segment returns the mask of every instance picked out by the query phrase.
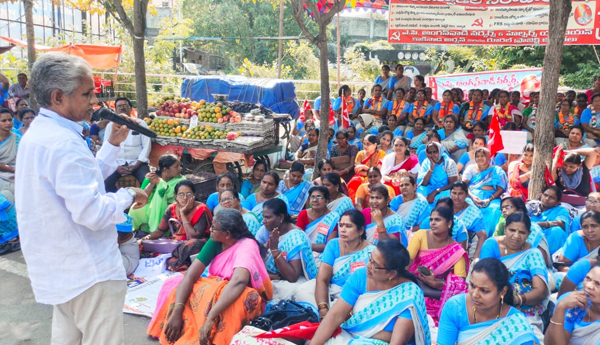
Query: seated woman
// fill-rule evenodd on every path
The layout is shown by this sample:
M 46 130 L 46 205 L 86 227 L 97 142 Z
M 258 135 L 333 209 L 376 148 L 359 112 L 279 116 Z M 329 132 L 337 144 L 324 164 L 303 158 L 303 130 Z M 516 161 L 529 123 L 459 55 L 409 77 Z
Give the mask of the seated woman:
M 576 291 L 563 295 L 558 301 L 546 332 L 545 344 L 550 345 L 557 345 L 596 344 L 600 343 L 600 290 L 598 287 L 600 284 L 600 264 L 596 263 L 586 275 L 583 284 L 583 291 Z
M 334 211 L 340 215 L 350 209 L 354 208 L 352 200 L 344 194 L 342 181 L 339 174 L 335 173 L 336 172 L 327 174 L 322 178 L 323 186 L 327 188 L 329 192 L 330 197 L 330 201 L 327 206 L 328 210 Z
M 349 136 L 350 127 L 348 130 L 340 129 L 336 134 L 337 144 L 333 146 L 329 151 L 332 163 L 336 166 L 336 171 L 342 178 L 349 181 L 352 177 L 354 172 L 354 167 L 359 148 L 349 142 L 350 134 Z M 325 174 L 321 174 L 322 177 Z
M 482 344 L 509 345 L 536 344 L 540 343 L 526 317 L 517 309 L 513 307 L 514 303 L 513 288 L 509 281 L 510 277 L 506 267 L 499 259 L 489 258 L 481 260 L 475 264 L 471 273 L 468 293 L 455 296 L 446 302 L 439 323 L 437 345 L 471 345 Z
M 407 131 L 405 138 L 410 140 L 409 148 L 411 149 L 411 152 L 416 151 L 421 145 L 425 143 L 427 132 L 425 129 L 425 119 L 421 118 L 417 118 L 415 121 L 415 127 Z
M 561 147 L 563 151 L 567 151 L 576 150 L 582 148 L 586 148 L 590 147 L 584 142 L 584 131 L 582 125 L 574 125 L 569 128 L 568 133 L 567 140 L 562 141 L 562 142 L 557 144 L 557 147 Z M 581 158 L 584 159 L 584 157 Z
M 579 118 L 571 112 L 571 104 L 570 100 L 566 99 L 559 103 L 560 107 L 557 111 L 555 117 L 555 141 L 556 145 L 562 144 L 564 142 L 570 137 L 570 130 L 572 127 L 580 124 Z
M 528 186 L 530 181 L 532 168 L 534 150 L 534 146 L 532 143 L 528 143 L 523 150 L 523 152 L 520 161 L 514 163 L 509 166 L 507 174 L 508 176 L 509 189 L 508 191 L 511 196 L 516 197 L 521 197 L 524 201 L 528 199 Z
M 16 209 L 14 206 L 4 195 L 0 193 L 0 255 L 16 251 L 21 248 L 19 238 L 16 213 Z
M 99 121 L 94 123 L 90 126 L 90 138 L 97 146 L 101 146 L 104 140 L 104 136 L 106 129 L 106 128 L 110 121 L 103 119 Z
M 427 97 L 425 89 L 419 89 L 416 93 L 416 101 L 410 105 L 407 109 L 408 117 L 408 124 L 407 128 L 414 128 L 414 123 L 417 118 L 424 118 L 426 125 L 430 125 L 432 121 L 431 118 L 433 109 L 432 105 L 428 103 L 426 99 Z
M 322 185 L 321 178 L 323 176 L 334 171 L 332 161 L 328 159 L 321 159 L 317 164 L 317 168 L 319 172 L 319 176 L 318 178 L 313 180 L 313 185 L 317 186 L 321 186 Z
M 333 111 L 335 111 L 337 115 L 343 115 L 341 110 L 347 110 L 347 120 L 342 120 L 347 122 L 357 114 L 359 110 L 358 100 L 352 96 L 352 91 L 348 85 L 342 85 L 338 91 L 338 97 L 333 103 L 332 107 Z
M 407 111 L 410 105 L 405 99 L 405 93 L 404 89 L 399 89 L 395 91 L 395 100 L 388 102 L 388 116 L 387 121 L 390 126 L 390 130 L 394 131 L 394 135 L 398 136 L 402 136 L 402 134 L 405 130 L 408 123 L 408 115 Z M 390 124 L 390 120 L 393 116 L 395 120 L 393 128 Z
M 305 168 L 303 164 L 295 161 L 290 168 L 288 176 L 280 181 L 278 185 L 277 192 L 283 194 L 288 201 L 289 209 L 290 214 L 295 218 L 304 208 L 309 194 L 309 190 L 313 185 L 304 179 Z
M 367 99 L 363 108 L 360 115 L 366 114 L 374 117 L 376 121 L 381 121 L 386 118 L 388 107 L 387 103 L 389 102 L 382 94 L 382 90 L 381 85 L 375 84 L 371 90 L 371 97 Z
M 216 216 L 210 232 L 211 238 L 185 275 L 178 279 L 179 285 L 165 293 L 165 285 L 158 299 L 168 293 L 163 303 L 157 306 L 157 310 L 148 328 L 148 334 L 159 339 L 161 344 L 174 344 L 179 345 L 193 343 L 227 345 L 236 333 L 240 331 L 244 326 L 263 312 L 265 303 L 272 299 L 273 291 L 270 279 L 262 261 L 261 248 L 247 228 L 240 213 L 231 209 L 224 209 Z M 208 265 L 208 278 L 200 277 Z M 201 290 L 204 293 L 194 293 Z
M 408 139 L 401 137 L 396 137 L 393 142 L 394 152 L 388 154 L 381 160 L 380 165 L 384 183 L 388 185 L 396 186 L 400 178 L 404 176 L 411 176 L 416 178 L 420 169 L 420 165 L 417 156 L 410 153 L 409 146 L 410 142 Z
M 550 291 L 545 261 L 542 253 L 526 241 L 531 233 L 531 221 L 525 213 L 516 212 L 506 218 L 505 235 L 487 239 L 481 251 L 480 258 L 495 258 L 501 260 L 507 267 L 511 275 L 510 279 L 516 299 L 516 305 L 527 317 L 531 325 L 536 327 L 538 338 L 542 341 L 543 323 L 541 317 L 547 306 L 547 302 Z
M 370 198 L 371 188 L 374 186 L 382 183 L 382 175 L 380 170 L 376 167 L 373 167 L 368 170 L 367 178 L 367 182 L 362 184 L 357 190 L 355 203 L 354 205 L 356 209 L 360 211 L 365 208 L 368 208 L 370 204 Z M 391 198 L 395 197 L 395 193 L 392 187 L 385 185 Z
M 469 98 L 470 102 L 464 102 L 460 107 L 458 118 L 463 128 L 468 131 L 471 131 L 475 123 L 479 121 L 483 121 L 484 122 L 489 121 L 489 117 L 487 117 L 489 111 L 489 107 L 484 103 L 483 95 L 483 91 L 479 89 L 475 89 Z
M 253 212 L 262 224 L 263 219 L 263 205 L 265 201 L 275 198 L 282 199 L 287 206 L 288 204 L 288 199 L 282 193 L 276 192 L 280 181 L 279 176 L 276 172 L 270 171 L 265 173 L 261 182 L 260 190 L 250 195 L 242 204 L 243 207 Z
M 432 119 L 434 124 L 437 129 L 440 129 L 444 127 L 443 120 L 446 115 L 450 115 L 459 116 L 459 105 L 455 104 L 452 100 L 452 94 L 450 90 L 445 90 L 442 95 L 442 100 L 443 101 L 436 103 L 432 111 Z
M 399 125 L 398 126 L 398 121 L 396 115 L 388 115 L 387 122 L 389 129 L 393 134 L 394 137 L 401 137 L 403 133 L 403 132 Z
M 462 221 L 468 232 L 469 257 L 473 259 L 479 258 L 481 248 L 484 242 L 488 238 L 485 222 L 482 213 L 476 206 L 472 205 L 467 202 L 468 188 L 464 182 L 458 181 L 452 185 L 451 196 L 454 206 L 454 214 Z
M 351 125 L 347 130 L 348 132 L 348 143 L 357 147 L 358 147 L 359 151 L 363 149 L 362 142 L 357 136 L 357 128 Z
M 416 192 L 416 181 L 414 177 L 409 175 L 406 175 L 399 178 L 399 187 L 401 194 L 393 198 L 389 205 L 391 209 L 402 217 L 404 222 L 405 231 L 417 231 L 422 221 L 428 217 L 429 205 L 426 198 Z
M 340 219 L 338 231 L 340 236 L 329 241 L 320 257 L 321 262 L 318 273 L 317 278 L 304 283 L 299 289 L 295 297 L 297 301 L 308 302 L 318 308 L 321 319 L 326 315 L 330 308 L 331 302 L 337 299 L 347 279 L 358 269 L 366 266 L 370 253 L 376 248 L 366 240 L 365 219 L 361 212 L 354 210 L 347 210 Z
M 502 214 L 494 232 L 493 237 L 503 236 L 505 233 L 506 218 L 514 213 L 519 212 L 527 214 L 528 212 L 525 204 L 521 198 L 517 197 L 504 197 L 501 202 L 501 210 Z M 531 244 L 531 247 L 539 249 L 543 255 L 548 268 L 552 269 L 552 262 L 548 243 L 541 228 L 537 223 L 533 222 L 530 229 L 532 231 L 526 241 Z
M 486 147 L 487 141 L 484 136 L 476 136 L 473 141 L 471 148 L 468 152 L 463 153 L 457 163 L 457 169 L 461 175 L 463 174 L 465 169 L 469 166 L 476 164 L 475 155 L 475 150 L 481 147 Z
M 576 262 L 570 267 L 560 285 L 558 293 L 558 298 L 566 293 L 574 291 L 579 291 L 583 290 L 583 283 L 586 275 L 596 263 L 600 262 L 600 249 L 596 252 L 592 254 L 596 255 L 587 259 L 582 258 Z
M 416 283 L 416 278 L 405 269 L 410 260 L 408 252 L 397 240 L 387 239 L 380 241 L 370 255 L 366 268 L 359 268 L 347 279 L 338 300 L 326 314 L 311 341 L 311 345 L 321 345 L 327 343 L 328 345 L 347 344 L 354 342 L 373 344 L 414 344 L 423 345 L 431 343 L 423 293 Z M 335 330 L 341 326 L 342 330 L 341 335 L 331 338 Z
M 405 230 L 403 218 L 398 214 L 391 210 L 388 205 L 391 200 L 388 187 L 381 184 L 371 186 L 370 201 L 370 208 L 363 209 L 362 212 L 365 217 L 367 226 L 366 228 L 367 234 L 367 238 L 369 242 L 376 245 L 378 240 L 388 238 L 399 239 L 403 245 L 408 243 L 408 238 Z
M 140 239 L 143 241 L 156 240 L 164 236 L 170 232 L 173 239 L 180 242 L 172 252 L 172 256 L 167 262 L 167 268 L 173 271 L 178 271 L 185 270 L 189 267 L 190 261 L 190 256 L 199 252 L 210 236 L 209 230 L 212 222 L 212 214 L 206 205 L 195 200 L 195 194 L 196 192 L 194 184 L 188 180 L 182 180 L 175 187 L 176 202 L 172 204 L 167 208 L 161 221 L 157 229 L 150 234 Z M 149 243 L 142 242 L 142 246 L 147 246 Z
M 475 205 L 480 209 L 485 221 L 488 237 L 492 236 L 501 214 L 500 205 L 500 197 L 507 188 L 507 178 L 505 173 L 500 167 L 491 165 L 491 152 L 485 147 L 481 147 L 475 150 L 475 156 L 476 164 L 468 167 L 463 174 L 462 179 L 468 186 L 468 190 L 469 196 Z
M 236 180 L 233 176 L 228 173 L 217 175 L 216 182 L 216 192 L 210 194 L 207 199 L 206 204 L 214 215 L 220 210 L 220 193 L 227 189 L 232 189 L 237 190 L 236 184 L 237 186 Z M 243 203 L 244 197 L 238 192 L 238 197 Z
M 561 206 L 562 191 L 556 186 L 547 186 L 542 193 L 539 201 L 531 200 L 527 202 L 528 213 L 532 222 L 536 222 L 542 229 L 545 237 L 548 243 L 551 255 L 558 251 L 566 241 L 571 219 L 568 211 L 565 207 Z
M 497 114 L 501 129 L 509 122 L 515 123 L 516 127 L 520 128 L 522 120 L 522 114 L 518 108 L 510 103 L 510 96 L 509 92 L 505 90 L 502 90 L 497 93 L 498 100 L 498 104 L 490 107 L 490 109 L 487 114 L 488 117 L 492 116 Z
M 29 108 L 25 108 L 21 110 L 20 110 L 18 114 L 19 114 L 19 118 L 22 123 L 22 125 L 19 129 L 20 135 L 24 135 L 29 128 L 31 124 L 35 118 L 36 114 L 34 110 Z
M 554 157 L 552 167 L 552 177 L 556 183 L 556 186 L 562 191 L 569 190 L 581 196 L 587 196 L 591 191 L 590 174 L 589 170 L 593 167 L 596 157 L 595 149 L 591 148 L 583 148 L 568 152 L 563 159 L 563 147 L 557 146 Z M 582 162 L 581 155 L 585 156 L 585 161 Z
M 458 121 L 455 115 L 448 115 L 444 117 L 443 124 L 443 128 L 437 131 L 441 138 L 441 143 L 444 148 L 450 153 L 452 158 L 456 161 L 458 161 L 462 155 L 466 152 L 469 145 L 469 142 L 462 129 L 458 127 Z
M 379 136 L 379 140 L 380 144 L 378 148 L 378 149 L 383 151 L 387 154 L 391 153 L 393 152 L 393 148 L 392 143 L 394 136 L 393 132 L 392 132 L 388 130 L 384 130 Z
M 226 189 L 221 192 L 219 196 L 220 200 L 220 209 L 234 209 L 241 213 L 249 231 L 254 235 L 258 232 L 258 230 L 261 226 L 257 216 L 252 212 L 246 209 L 241 206 L 241 202 L 239 195 L 235 189 Z
M 15 172 L 16 158 L 19 144 L 22 136 L 12 131 L 13 127 L 13 118 L 10 110 L 4 108 L 0 108 L 0 188 L 0 192 L 10 203 L 14 203 L 14 188 Z
M 468 248 L 468 242 L 469 234 L 466 228 L 461 219 L 460 220 L 455 214 L 453 217 L 452 236 L 451 234 L 452 239 L 460 244 L 466 251 Z M 454 211 L 454 203 L 451 197 L 441 197 L 435 204 L 434 208 L 446 207 Z M 419 230 L 427 230 L 431 229 L 430 218 L 428 215 L 419 225 Z
M 266 162 L 261 160 L 257 160 L 252 168 L 252 172 L 249 178 L 243 181 L 241 187 L 241 193 L 244 198 L 246 198 L 257 191 L 260 187 L 261 181 L 265 173 L 269 170 Z
M 444 153 L 442 144 L 432 141 L 426 147 L 427 158 L 423 163 L 417 179 L 418 187 L 417 192 L 426 197 L 428 202 L 431 204 L 440 197 L 449 196 L 449 191 L 453 183 L 457 181 L 458 175 L 456 164 L 449 156 Z
M 286 203 L 279 199 L 271 199 L 264 202 L 263 209 L 264 218 L 263 223 L 256 236 L 259 243 L 268 249 L 268 254 L 265 264 L 274 287 L 274 299 L 288 299 L 295 295 L 298 285 L 317 276 L 317 268 L 312 253 L 310 240 L 304 231 L 296 226 L 288 213 Z
M 165 154 L 160 157 L 156 171 L 148 173 L 142 183 L 141 188 L 149 195 L 148 202 L 145 206 L 137 209 L 130 209 L 129 214 L 133 219 L 133 229 L 138 230 L 135 237 L 140 238 L 158 229 L 159 225 L 167 207 L 175 202 L 175 186 L 186 178 L 181 175 L 182 168 L 180 160 L 174 154 Z
M 378 150 L 378 143 L 377 136 L 370 134 L 363 139 L 364 150 L 359 151 L 356 157 L 354 171 L 355 175 L 348 183 L 348 195 L 352 200 L 354 198 L 359 186 L 366 180 L 367 172 L 370 168 L 377 166 L 382 158 L 386 155 L 384 151 Z
M 327 207 L 330 198 L 328 188 L 321 186 L 315 186 L 310 188 L 309 193 L 309 204 L 310 208 L 303 210 L 299 213 L 296 225 L 307 233 L 312 245 L 312 251 L 322 253 L 327 243 L 338 236 L 337 225 L 340 217 L 337 212 L 332 212 Z
M 16 130 L 20 129 L 23 125 L 19 118 L 18 118 L 20 111 L 29 107 L 29 105 L 28 100 L 22 98 L 17 100 L 15 104 L 16 110 L 11 116 L 13 116 L 13 128 Z
M 409 271 L 417 276 L 422 283 L 428 286 L 431 294 L 425 293 L 426 297 L 427 312 L 437 325 L 445 302 L 453 296 L 467 292 L 467 285 L 465 281 L 468 270 L 469 258 L 467 253 L 460 244 L 452 239 L 453 221 L 453 211 L 446 207 L 437 207 L 432 211 L 430 219 L 431 231 L 417 231 L 411 238 L 407 248 L 412 262 Z
M 559 262 L 574 263 L 582 259 L 584 260 L 594 258 L 600 247 L 600 212 L 592 210 L 590 211 L 586 211 L 581 217 L 581 229 L 570 234 L 562 248 L 562 252 L 559 258 Z M 560 271 L 566 272 L 569 268 L 566 266 L 561 266 Z
M 295 154 L 294 157 L 294 161 L 302 164 L 308 167 L 314 167 L 314 159 L 316 155 L 318 145 L 319 129 L 315 128 L 312 128 L 307 131 L 308 142 L 301 145 L 301 146 Z

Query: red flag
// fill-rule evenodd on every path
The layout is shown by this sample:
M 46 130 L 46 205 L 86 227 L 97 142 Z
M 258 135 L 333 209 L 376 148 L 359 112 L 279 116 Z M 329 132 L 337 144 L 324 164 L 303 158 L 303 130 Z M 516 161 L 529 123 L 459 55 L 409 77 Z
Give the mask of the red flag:
M 335 124 L 335 115 L 332 106 L 331 101 L 330 101 L 329 118 L 329 126 L 334 126 Z
M 303 322 L 285 327 L 275 330 L 260 334 L 255 336 L 255 338 L 281 338 L 293 340 L 305 339 L 307 340 L 311 340 L 320 324 L 318 323 L 311 323 L 307 321 L 303 321 Z M 335 337 L 341 333 L 341 329 L 338 327 L 331 337 Z
M 300 117 L 299 117 L 301 121 L 304 121 L 306 117 L 306 113 L 307 111 L 311 111 L 312 109 L 307 99 L 306 98 L 301 109 L 300 113 Z
M 498 116 L 496 112 L 494 112 L 490 125 L 488 132 L 489 136 L 488 149 L 490 150 L 492 158 L 498 151 L 501 151 L 504 147 L 500 130 L 501 130 L 499 121 Z

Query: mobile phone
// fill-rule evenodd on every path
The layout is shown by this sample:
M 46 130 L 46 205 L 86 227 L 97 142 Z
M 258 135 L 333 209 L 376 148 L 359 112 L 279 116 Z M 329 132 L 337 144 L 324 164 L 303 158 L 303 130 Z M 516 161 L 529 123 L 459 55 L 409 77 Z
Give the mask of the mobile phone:
M 424 266 L 418 266 L 417 269 L 421 274 L 428 276 L 432 275 L 432 273 L 428 267 Z

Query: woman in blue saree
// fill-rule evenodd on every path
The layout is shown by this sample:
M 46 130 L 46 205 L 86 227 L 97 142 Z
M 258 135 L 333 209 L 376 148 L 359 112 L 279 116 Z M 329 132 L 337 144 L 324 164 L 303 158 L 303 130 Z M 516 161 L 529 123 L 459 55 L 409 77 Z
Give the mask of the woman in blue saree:
M 547 186 L 543 191 L 539 200 L 532 200 L 527 203 L 528 214 L 531 218 L 531 222 L 536 222 L 542 229 L 549 246 L 551 256 L 560 249 L 566 241 L 571 219 L 568 211 L 565 207 L 561 206 L 562 191 L 555 186 Z
M 488 237 L 491 237 L 501 216 L 500 201 L 501 196 L 507 188 L 507 178 L 506 174 L 501 167 L 490 165 L 491 153 L 486 147 L 481 147 L 476 149 L 474 154 L 476 163 L 475 165 L 471 165 L 465 169 L 462 179 L 469 187 L 469 196 L 475 205 L 479 208 L 483 215 L 485 220 Z
M 289 172 L 289 176 L 280 181 L 278 185 L 277 192 L 282 194 L 287 198 L 290 214 L 295 218 L 304 208 L 309 194 L 309 190 L 313 185 L 303 178 L 305 172 L 304 165 L 299 162 L 293 162 Z
M 466 153 L 469 146 L 469 142 L 462 129 L 458 125 L 458 121 L 455 115 L 446 115 L 443 120 L 443 127 L 437 131 L 440 136 L 442 141 L 441 144 L 451 155 L 454 160 L 458 161 L 465 151 Z
M 220 193 L 220 205 L 221 209 L 234 209 L 239 211 L 242 215 L 243 219 L 252 235 L 256 235 L 259 229 L 262 225 L 259 221 L 256 215 L 252 212 L 246 209 L 241 206 L 242 201 L 240 200 L 239 195 L 235 189 L 226 189 Z
M 456 242 L 460 243 L 464 250 L 468 250 L 468 241 L 469 235 L 468 231 L 463 223 L 461 219 L 454 215 L 453 219 L 452 238 Z M 434 209 L 440 207 L 447 207 L 454 211 L 454 204 L 453 200 L 449 197 L 441 197 L 435 204 Z M 421 230 L 431 230 L 430 217 L 428 216 L 420 223 L 419 228 Z
M 261 160 L 257 160 L 253 167 L 251 176 L 243 181 L 241 187 L 241 193 L 243 196 L 245 198 L 254 193 L 260 188 L 260 184 L 263 176 L 268 171 L 268 167 L 266 163 Z
M 405 230 L 403 218 L 388 207 L 390 200 L 389 192 L 387 186 L 380 184 L 371 187 L 370 204 L 370 208 L 363 209 L 362 212 L 366 220 L 366 224 L 367 240 L 375 246 L 379 240 L 389 238 L 399 240 L 404 245 L 408 245 L 408 238 Z
M 454 182 L 458 180 L 458 173 L 456 164 L 449 156 L 445 154 L 442 145 L 436 142 L 429 142 L 426 147 L 427 158 L 423 163 L 417 178 L 418 188 L 416 192 L 427 197 L 427 201 L 431 204 L 441 196 L 449 196 L 449 190 Z
M 350 198 L 344 194 L 342 181 L 340 175 L 334 172 L 333 173 L 329 173 L 322 177 L 322 182 L 323 186 L 327 188 L 329 192 L 330 200 L 329 204 L 327 206 L 328 209 L 337 213 L 340 215 L 350 209 L 354 209 L 354 204 Z
M 428 217 L 429 205 L 426 198 L 416 192 L 416 182 L 414 177 L 409 175 L 405 175 L 399 178 L 401 195 L 394 197 L 390 203 L 390 208 L 402 217 L 404 221 L 405 231 L 413 230 L 417 230 L 424 219 Z
M 295 300 L 310 303 L 318 308 L 321 319 L 328 313 L 332 301 L 337 299 L 346 281 L 357 269 L 366 267 L 370 254 L 375 247 L 366 240 L 365 219 L 361 212 L 354 210 L 349 210 L 343 214 L 338 225 L 338 230 L 340 237 L 329 241 L 320 257 L 321 262 L 317 278 L 304 283 L 298 290 Z
M 509 281 L 509 273 L 504 264 L 497 259 L 487 258 L 480 261 L 475 264 L 471 275 L 468 293 L 452 297 L 446 303 L 443 309 L 438 329 L 437 345 L 476 345 L 483 344 L 506 345 L 540 344 L 534 332 L 533 328 L 522 313 L 514 307 L 514 299 L 512 287 Z
M 310 208 L 301 211 L 297 219 L 296 225 L 306 232 L 311 242 L 313 252 L 322 253 L 326 245 L 329 241 L 337 237 L 337 224 L 340 217 L 338 213 L 330 211 L 327 207 L 329 200 L 329 192 L 327 188 L 323 186 L 313 186 L 309 191 L 309 198 Z
M 357 269 L 348 279 L 344 285 L 339 299 L 325 316 L 311 341 L 311 345 L 334 344 L 405 344 L 429 345 L 431 341 L 423 292 L 416 283 L 416 278 L 405 269 L 410 260 L 408 252 L 398 241 L 390 239 L 380 241 L 371 254 L 366 267 Z M 333 333 L 339 326 L 343 332 L 332 339 Z M 348 314 L 353 315 L 348 319 Z
M 576 231 L 569 235 L 562 249 L 559 261 L 561 262 L 574 263 L 582 259 L 590 259 L 596 256 L 596 254 L 600 248 L 600 212 L 592 210 L 590 211 L 586 211 L 581 217 L 581 230 Z M 568 267 L 560 268 L 561 271 L 566 272 Z
M 535 327 L 538 338 L 543 341 L 543 324 L 541 316 L 546 309 L 550 292 L 545 261 L 541 252 L 526 241 L 531 232 L 531 221 L 526 214 L 517 211 L 506 218 L 505 235 L 488 239 L 482 248 L 480 258 L 495 258 L 501 260 L 506 266 L 511 276 L 510 280 L 515 294 L 515 306 L 526 315 L 531 325 Z
M 309 238 L 303 231 L 293 224 L 293 220 L 288 213 L 286 204 L 281 199 L 270 199 L 264 203 L 263 209 L 264 221 L 255 238 L 260 244 L 267 246 L 268 254 L 265 264 L 273 285 L 274 293 L 273 299 L 287 299 L 293 297 L 299 285 L 308 280 L 315 278 L 317 274 L 317 269 L 312 252 Z
M 251 211 L 257 216 L 258 220 L 262 223 L 263 219 L 263 204 L 268 200 L 275 198 L 281 199 L 288 206 L 288 199 L 284 195 L 277 192 L 276 190 L 280 180 L 278 174 L 274 172 L 268 172 L 262 177 L 260 190 L 252 194 L 243 202 L 242 207 Z
M 481 248 L 484 242 L 488 238 L 486 228 L 481 211 L 475 206 L 470 204 L 466 201 L 468 189 L 466 184 L 462 181 L 458 181 L 453 184 L 451 191 L 451 196 L 454 206 L 454 215 L 461 220 L 468 232 L 468 252 L 471 259 L 479 258 Z

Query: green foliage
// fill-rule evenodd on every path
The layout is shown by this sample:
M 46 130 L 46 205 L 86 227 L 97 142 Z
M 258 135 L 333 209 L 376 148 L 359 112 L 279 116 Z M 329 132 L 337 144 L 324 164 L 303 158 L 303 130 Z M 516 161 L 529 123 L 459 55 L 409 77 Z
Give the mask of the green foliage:
M 349 49 L 345 51 L 344 58 L 345 62 L 347 66 L 351 70 L 351 74 L 350 78 L 344 78 L 351 81 L 367 81 L 375 80 L 380 74 L 381 70 L 381 66 L 374 61 L 368 61 L 365 59 L 365 55 L 360 48 L 356 49 L 357 43 L 354 47 L 355 49 Z
M 600 75 L 600 69 L 597 60 L 593 60 L 589 61 L 583 62 L 576 64 L 577 70 L 572 73 L 568 73 L 563 75 L 561 84 L 566 85 L 574 89 L 583 90 L 591 88 L 593 85 L 593 78 L 598 75 Z

